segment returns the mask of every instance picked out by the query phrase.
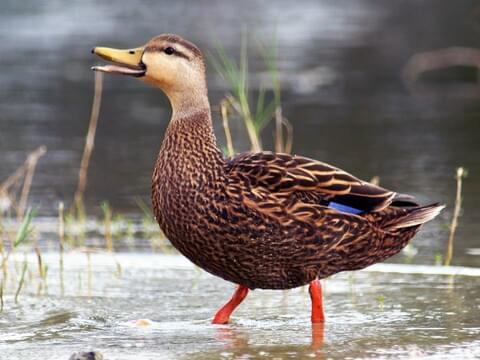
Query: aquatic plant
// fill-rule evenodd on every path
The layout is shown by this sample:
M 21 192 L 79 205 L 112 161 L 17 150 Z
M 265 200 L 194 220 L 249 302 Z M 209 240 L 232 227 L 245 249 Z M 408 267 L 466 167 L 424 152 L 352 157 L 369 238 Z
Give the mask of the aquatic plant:
M 4 290 L 4 282 L 2 277 L 2 280 L 0 282 L 0 313 L 2 313 L 3 312 L 4 304 L 3 294 Z
M 453 246 L 456 229 L 458 225 L 458 219 L 460 215 L 462 206 L 462 181 L 468 174 L 466 170 L 462 167 L 458 167 L 456 171 L 456 181 L 457 185 L 454 210 L 450 227 L 450 231 L 448 240 L 447 251 L 445 259 L 445 265 L 448 266 L 450 265 L 453 255 Z
M 24 283 L 25 275 L 27 271 L 28 265 L 26 258 L 25 259 L 23 263 L 22 271 L 19 283 L 18 284 L 17 289 L 15 293 L 15 298 L 14 296 L 15 303 L 18 303 L 18 299 Z
M 275 118 L 275 151 L 280 152 L 291 152 L 293 137 L 293 131 L 291 125 L 282 115 L 281 100 L 281 87 L 277 59 L 277 50 L 276 41 L 272 47 L 267 47 L 259 41 L 259 48 L 271 78 L 272 86 L 272 94 L 267 95 L 266 88 L 260 83 L 257 97 L 254 102 L 249 82 L 249 69 L 246 36 L 242 36 L 240 61 L 238 62 L 227 54 L 222 46 L 218 44 L 216 48 L 216 54 L 208 56 L 211 62 L 218 73 L 226 82 L 230 90 L 220 104 L 221 116 L 226 138 L 228 156 L 234 154 L 234 148 L 229 126 L 229 115 L 234 113 L 241 118 L 245 126 L 251 145 L 251 150 L 255 152 L 262 150 L 261 132 L 271 120 Z M 287 129 L 287 137 L 284 141 L 283 128 Z
M 377 299 L 380 310 L 382 311 L 384 310 L 385 296 L 383 294 L 379 294 L 376 299 Z
M 280 152 L 291 153 L 293 142 L 293 128 L 287 118 L 283 116 L 281 96 L 281 91 L 280 74 L 278 66 L 278 46 L 275 35 L 271 46 L 266 46 L 262 41 L 258 40 L 258 46 L 263 59 L 266 66 L 272 82 L 273 102 L 275 106 L 274 118 L 275 120 L 275 151 Z M 285 138 L 283 131 L 285 127 L 287 133 Z M 260 113 L 265 112 L 268 108 L 265 111 L 260 109 Z M 260 108 L 263 104 L 263 100 L 260 105 Z M 257 102 L 257 111 L 259 105 Z
M 36 215 L 36 211 L 30 208 L 29 208 L 26 215 L 20 225 L 16 233 L 15 239 L 11 243 L 11 247 L 8 253 L 3 253 L 2 263 L 0 267 L 3 267 L 4 276 L 6 276 L 7 270 L 7 263 L 10 256 L 15 250 L 18 246 L 26 242 L 28 238 L 33 232 L 32 220 Z
M 89 124 L 89 125 L 85 141 L 84 149 L 80 165 L 77 188 L 74 197 L 73 210 L 84 214 L 84 194 L 86 189 L 89 164 L 94 147 L 95 137 L 98 121 L 102 97 L 103 85 L 103 77 L 101 73 L 97 72 L 95 73 L 94 94 Z
M 101 208 L 103 213 L 104 235 L 105 240 L 105 244 L 107 251 L 112 252 L 113 250 L 112 226 L 112 211 L 108 202 L 106 201 L 101 204 Z
M 26 211 L 29 194 L 37 164 L 40 158 L 45 155 L 47 150 L 45 146 L 41 146 L 29 153 L 24 163 L 19 167 L 5 180 L 0 185 L 0 198 L 2 205 L 0 209 L 0 216 L 11 209 L 15 210 L 17 221 L 22 221 Z M 19 191 L 19 196 L 15 193 Z
M 33 218 L 37 215 L 37 213 L 34 209 L 28 208 L 27 212 L 25 217 L 21 223 L 14 241 L 13 246 L 14 249 L 27 240 L 28 236 L 32 234 L 33 230 L 32 223 Z
M 226 143 L 227 148 L 222 151 L 228 156 L 233 156 L 235 153 L 235 149 L 234 149 L 232 137 L 229 125 L 229 107 L 228 102 L 225 98 L 220 103 L 220 108 L 222 120 L 222 125 L 225 133 Z
M 58 227 L 59 249 L 59 254 L 60 252 L 59 261 L 59 269 L 60 285 L 61 293 L 63 296 L 64 290 L 64 244 L 65 234 L 64 211 L 64 203 L 60 202 L 58 206 Z

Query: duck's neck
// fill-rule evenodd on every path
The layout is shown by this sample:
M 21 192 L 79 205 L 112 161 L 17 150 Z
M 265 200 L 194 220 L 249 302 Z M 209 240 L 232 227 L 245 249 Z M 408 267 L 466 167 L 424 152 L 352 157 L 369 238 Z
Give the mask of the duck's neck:
M 172 122 L 179 119 L 190 117 L 199 112 L 207 112 L 210 119 L 210 104 L 208 98 L 208 92 L 205 80 L 201 81 L 197 81 L 195 86 L 189 86 L 187 90 L 181 87 L 178 89 L 169 89 L 165 92 L 170 101 L 172 108 Z
M 166 132 L 157 162 L 154 181 L 165 181 L 180 186 L 184 189 L 197 189 L 219 179 L 222 175 L 224 163 L 223 156 L 217 146 L 211 120 L 210 108 L 207 101 L 207 106 L 187 109 L 183 108 L 182 111 L 173 111 L 172 118 Z

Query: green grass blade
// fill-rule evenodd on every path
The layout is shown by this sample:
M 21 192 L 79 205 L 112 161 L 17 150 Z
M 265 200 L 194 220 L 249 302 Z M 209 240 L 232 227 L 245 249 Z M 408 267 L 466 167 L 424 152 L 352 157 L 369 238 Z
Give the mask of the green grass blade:
M 154 216 L 154 215 L 150 207 L 140 198 L 136 198 L 135 201 L 137 205 L 142 211 L 145 217 L 152 218 L 153 220 Z
M 25 241 L 31 233 L 32 231 L 31 223 L 33 219 L 36 215 L 36 211 L 30 208 L 29 208 L 17 232 L 15 240 L 13 246 L 16 247 Z

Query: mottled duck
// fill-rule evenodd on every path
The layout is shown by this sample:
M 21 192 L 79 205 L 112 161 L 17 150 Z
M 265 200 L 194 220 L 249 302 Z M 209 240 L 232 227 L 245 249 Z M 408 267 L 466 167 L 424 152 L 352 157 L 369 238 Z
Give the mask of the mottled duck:
M 324 322 L 324 315 L 320 279 L 342 271 L 361 269 L 386 259 L 399 252 L 417 232 L 422 224 L 434 218 L 444 206 L 435 204 L 420 207 L 413 197 L 397 193 L 361 180 L 338 168 L 319 161 L 296 155 L 269 152 L 245 153 L 228 158 L 224 157 L 217 144 L 213 129 L 206 82 L 204 57 L 198 47 L 177 35 L 163 34 L 153 38 L 141 47 L 125 50 L 97 47 L 92 51 L 113 64 L 92 67 L 94 70 L 132 76 L 161 89 L 167 95 L 172 107 L 172 115 L 154 169 L 152 179 L 152 201 L 154 213 L 161 228 L 176 249 L 195 264 L 208 272 L 238 285 L 233 297 L 214 315 L 213 324 L 228 323 L 231 314 L 246 296 L 250 289 L 290 289 L 308 284 L 312 303 L 311 322 Z

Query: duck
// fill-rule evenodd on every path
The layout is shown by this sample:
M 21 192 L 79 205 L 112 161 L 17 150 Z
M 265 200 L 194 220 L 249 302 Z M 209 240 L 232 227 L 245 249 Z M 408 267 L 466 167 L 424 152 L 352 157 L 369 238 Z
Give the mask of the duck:
M 359 270 L 387 259 L 401 251 L 425 223 L 436 217 L 445 206 L 438 203 L 420 205 L 414 197 L 383 188 L 358 178 L 335 166 L 303 156 L 266 151 L 242 153 L 226 158 L 219 147 L 214 132 L 206 78 L 206 66 L 203 54 L 195 44 L 175 34 L 163 34 L 154 37 L 142 46 L 130 49 L 96 47 L 91 51 L 109 63 L 91 67 L 96 71 L 133 77 L 159 89 L 167 96 L 173 111 L 153 169 L 151 199 L 154 214 L 161 229 L 175 248 L 197 266 L 214 275 L 235 284 L 236 288 L 231 299 L 215 313 L 212 324 L 227 324 L 231 315 L 252 289 L 284 290 L 308 285 L 311 302 L 311 323 L 323 323 L 325 318 L 321 280 L 339 272 Z

